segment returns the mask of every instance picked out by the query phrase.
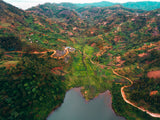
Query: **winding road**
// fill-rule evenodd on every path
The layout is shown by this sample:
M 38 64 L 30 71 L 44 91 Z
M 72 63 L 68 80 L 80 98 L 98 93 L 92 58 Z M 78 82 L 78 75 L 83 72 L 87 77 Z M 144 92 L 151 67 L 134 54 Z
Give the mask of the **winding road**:
M 112 70 L 113 74 L 117 75 L 118 76 L 128 80 L 130 83 L 130 85 L 128 85 L 121 87 L 121 94 L 124 101 L 129 104 L 137 108 L 142 111 L 147 113 L 148 114 L 153 117 L 160 118 L 160 114 L 159 113 L 155 113 L 151 112 L 150 111 L 143 108 L 144 107 L 139 107 L 134 103 L 133 103 L 128 100 L 127 99 L 126 95 L 125 94 L 124 89 L 132 86 L 133 85 L 133 81 L 130 79 L 126 77 L 119 74 L 115 71 L 114 70 L 110 65 L 106 66 L 108 65 L 102 65 L 98 63 L 93 62 L 91 58 L 91 57 L 86 54 L 85 54 L 85 50 L 84 52 L 83 50 L 84 54 L 85 55 L 89 58 L 90 58 L 90 62 L 93 64 L 95 64 L 101 67 L 103 66 L 104 67 L 108 67 Z M 48 52 L 54 52 L 49 56 L 52 58 L 61 59 L 68 55 L 69 54 L 69 50 L 67 49 L 63 50 L 65 51 L 65 54 L 61 56 L 57 57 L 53 56 L 56 54 L 56 50 L 50 50 L 42 52 L 38 52 L 36 51 L 29 53 L 32 54 L 46 54 Z M 13 51 L 9 52 L 5 52 L 5 54 L 10 53 L 19 53 L 24 54 L 22 53 L 26 53 L 28 52 L 16 51 Z M 81 50 L 80 52 L 82 53 Z
M 147 113 L 148 114 L 153 117 L 160 118 L 160 114 L 159 113 L 155 113 L 151 112 L 150 111 L 143 108 L 144 107 L 139 107 L 134 103 L 133 103 L 128 100 L 127 100 L 124 90 L 124 88 L 131 87 L 133 85 L 133 81 L 130 79 L 126 77 L 121 75 L 116 72 L 111 68 L 113 73 L 118 76 L 128 80 L 128 82 L 129 80 L 131 84 L 126 86 L 121 87 L 121 94 L 124 101 L 129 104 L 137 108 L 142 111 Z
M 50 56 L 51 58 L 62 59 L 69 54 L 69 50 L 67 49 L 64 50 L 65 54 L 57 57 L 53 56 L 56 54 L 56 50 L 50 50 L 49 48 L 49 50 L 41 52 L 35 51 L 33 52 L 29 52 L 29 54 L 44 54 L 42 56 L 40 57 L 44 56 L 45 53 L 46 54 L 48 52 L 53 52 Z M 5 52 L 4 55 L 5 53 L 7 57 L 8 56 L 7 53 L 18 53 L 23 54 L 28 52 L 18 51 L 11 51 L 9 52 Z
M 90 59 L 90 62 L 93 64 L 95 64 L 101 67 L 101 66 L 106 67 L 108 67 L 112 70 L 113 74 L 117 75 L 118 76 L 128 80 L 130 83 L 130 85 L 128 85 L 121 87 L 121 94 L 124 101 L 129 104 L 137 108 L 142 111 L 147 113 L 149 115 L 153 117 L 160 118 L 160 114 L 158 113 L 154 113 L 150 111 L 145 109 L 145 108 L 137 106 L 136 104 L 129 101 L 129 99 L 128 101 L 124 91 L 124 89 L 132 86 L 133 85 L 133 81 L 127 77 L 123 76 L 119 74 L 115 71 L 114 70 L 111 66 L 107 65 L 109 66 L 103 65 L 102 65 L 98 63 L 93 62 L 91 58 L 87 55 Z

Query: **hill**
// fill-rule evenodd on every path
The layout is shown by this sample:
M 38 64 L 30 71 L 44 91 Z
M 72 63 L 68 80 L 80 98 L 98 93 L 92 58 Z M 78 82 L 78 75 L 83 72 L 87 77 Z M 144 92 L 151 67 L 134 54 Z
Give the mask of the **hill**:
M 46 18 L 45 16 L 41 17 L 35 15 L 28 12 L 26 12 L 15 7 L 2 1 L 1 0 L 1 5 L 0 9 L 1 13 L 0 21 L 1 19 L 0 26 L 0 31 L 1 36 L 5 35 L 6 34 L 13 34 L 19 37 L 22 41 L 33 42 L 31 43 L 36 43 L 37 39 L 42 38 L 40 42 L 39 40 L 38 43 L 44 47 L 48 44 L 50 44 L 49 40 L 55 41 L 55 44 L 58 38 L 66 38 L 68 37 L 70 32 L 67 30 L 70 28 L 66 28 L 66 23 L 63 23 L 59 21 L 53 20 L 49 19 L 51 18 Z M 51 34 L 46 34 L 49 32 Z M 53 43 L 52 44 L 53 46 Z
M 74 3 L 76 4 L 70 3 L 62 3 L 58 4 L 58 5 L 72 9 L 76 9 L 82 7 L 107 7 L 115 5 L 121 5 L 128 8 L 135 9 L 147 10 L 148 11 L 160 8 L 159 5 L 160 7 L 160 2 L 149 1 L 137 2 L 132 2 L 120 3 L 116 3 L 105 1 L 101 1 L 103 2 L 88 3 L 78 4 Z
M 75 87 L 82 87 L 81 91 L 85 99 L 89 100 L 92 99 L 99 94 L 109 89 L 112 93 L 113 107 L 116 113 L 124 117 L 129 120 L 133 119 L 146 120 L 158 120 L 134 107 L 137 106 L 154 113 L 159 113 L 160 109 L 160 91 L 159 73 L 160 67 L 160 9 L 149 11 L 126 8 L 122 5 L 116 5 L 105 7 L 96 7 L 93 5 L 112 4 L 103 2 L 90 5 L 79 5 L 67 3 L 54 4 L 48 3 L 34 7 L 24 11 L 2 1 L 0 1 L 0 79 L 1 85 L 0 96 L 1 100 L 0 119 L 22 119 L 26 120 L 30 119 L 37 120 L 46 119 L 47 116 L 52 110 L 57 108 L 63 101 L 65 93 L 68 89 Z M 125 102 L 126 99 L 135 105 L 133 106 Z M 128 80 L 132 81 L 130 85 Z
M 160 2 L 145 1 L 143 2 L 134 2 L 120 3 L 115 3 L 104 1 L 101 2 L 93 3 L 76 4 L 74 5 L 78 5 L 76 6 L 80 7 L 92 6 L 97 7 L 106 7 L 116 5 L 121 5 L 128 8 L 134 9 L 149 10 L 147 11 L 151 10 L 158 9 L 160 5 Z
M 67 86 L 65 86 L 63 81 L 65 78 L 60 74 L 54 74 L 52 71 L 53 68 L 57 67 L 57 65 L 65 67 L 66 63 L 62 60 L 57 61 L 57 59 L 51 58 L 54 51 L 49 49 L 54 48 L 54 49 L 63 48 L 59 46 L 64 46 L 66 40 L 60 40 L 63 38 L 67 38 L 68 35 L 64 35 L 65 31 L 63 28 L 61 23 L 59 22 L 52 21 L 43 17 L 39 17 L 28 13 L 13 6 L 2 1 L 0 1 L 0 60 L 1 58 L 0 67 L 0 80 L 1 84 L 0 97 L 1 100 L 0 105 L 1 106 L 0 113 L 0 119 L 4 120 L 7 119 L 22 119 L 26 120 L 31 119 L 45 119 L 49 113 L 54 108 L 62 103 L 65 93 Z M 50 99 L 50 103 L 46 101 Z M 47 107 L 46 111 L 43 109 Z M 60 72 L 63 72 L 62 68 Z M 54 93 L 51 97 L 50 95 Z
M 112 6 L 117 4 L 119 3 L 115 3 L 104 1 L 101 2 L 89 3 L 80 4 L 76 4 L 77 6 L 82 7 L 90 6 L 99 7 L 105 7 Z
M 126 8 L 120 5 L 113 5 L 115 6 L 107 7 L 89 7 L 81 8 L 77 9 L 77 10 L 85 20 L 89 22 L 88 25 L 90 25 L 92 32 L 96 33 L 98 31 L 100 32 L 105 31 L 109 31 L 118 25 L 128 20 L 134 16 L 139 13 L 140 14 L 146 11 L 141 10 L 137 10 Z M 97 31 L 94 31 L 95 30 Z
M 159 2 L 146 1 L 142 2 L 130 2 L 122 4 L 124 7 L 135 9 L 147 10 L 148 11 L 160 8 L 159 5 L 160 7 L 160 2 Z
M 88 35 L 92 35 L 89 33 L 96 34 L 97 34 L 97 31 L 101 32 L 105 29 L 100 30 L 100 28 L 99 28 L 101 25 L 109 29 L 112 25 L 112 28 L 116 26 L 116 25 L 126 21 L 130 18 L 136 14 L 139 14 L 145 12 L 144 10 L 137 10 L 126 8 L 120 5 L 117 5 L 109 7 L 78 7 L 75 9 L 68 8 L 64 7 L 66 3 L 58 4 L 54 4 L 46 3 L 48 4 L 41 5 L 29 9 L 26 11 L 35 15 L 41 16 L 45 16 L 52 19 L 53 20 L 60 21 L 69 24 L 70 28 L 68 29 L 72 31 L 72 33 L 75 33 L 75 31 L 71 29 L 75 27 L 76 31 L 82 32 L 82 34 Z M 114 19 L 118 16 L 119 19 Z M 73 3 L 68 5 L 72 5 L 73 7 Z M 92 32 L 91 30 L 92 28 Z

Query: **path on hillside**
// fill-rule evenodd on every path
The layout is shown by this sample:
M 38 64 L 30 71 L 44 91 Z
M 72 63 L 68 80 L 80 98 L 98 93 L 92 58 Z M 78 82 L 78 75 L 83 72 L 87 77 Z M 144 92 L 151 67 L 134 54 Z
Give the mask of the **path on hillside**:
M 160 118 L 160 114 L 158 113 L 153 113 L 148 110 L 146 110 L 146 109 L 142 107 L 138 107 L 135 103 L 133 103 L 128 100 L 127 99 L 126 94 L 125 96 L 124 88 L 127 88 L 132 86 L 133 85 L 133 81 L 127 77 L 121 75 L 116 72 L 111 68 L 113 73 L 118 76 L 128 80 L 128 82 L 129 80 L 131 84 L 129 85 L 128 85 L 121 87 L 121 94 L 124 101 L 129 104 L 135 107 L 144 112 L 145 112 L 151 116 L 154 117 Z
M 40 57 L 45 56 L 43 55 L 49 52 L 53 52 L 50 56 L 51 58 L 62 59 L 69 54 L 69 50 L 67 49 L 64 50 L 65 54 L 64 55 L 56 57 L 54 55 L 57 53 L 56 50 L 49 50 L 41 52 L 36 51 L 32 52 L 28 52 L 18 51 L 13 51 L 5 52 L 4 55 L 5 53 L 7 57 L 8 56 L 7 53 L 15 53 L 26 54 L 24 53 L 33 54 L 44 54 Z
M 108 67 L 112 70 L 113 74 L 117 75 L 118 76 L 128 80 L 128 81 L 132 84 L 121 87 L 121 94 L 124 101 L 129 104 L 135 107 L 144 112 L 145 112 L 151 116 L 154 117 L 160 118 L 160 114 L 158 113 L 153 113 L 148 110 L 144 109 L 143 107 L 139 107 L 134 103 L 133 103 L 128 100 L 127 99 L 126 94 L 125 96 L 124 88 L 127 88 L 132 86 L 133 85 L 133 81 L 127 77 L 121 75 L 114 71 L 114 70 L 110 65 L 106 66 L 108 65 L 102 65 L 98 63 L 93 62 L 90 56 L 88 56 L 85 52 L 85 51 L 83 51 L 84 53 L 83 54 L 85 55 L 89 58 L 91 63 L 94 64 L 95 64 L 101 67 L 103 66 L 104 67 Z M 61 56 L 57 57 L 54 57 L 55 53 L 56 55 L 56 50 L 51 50 L 40 52 L 35 51 L 28 54 L 46 54 L 48 52 L 54 52 L 49 56 L 52 58 L 62 59 L 63 58 L 69 54 L 69 50 L 67 49 L 63 50 L 65 51 L 65 54 Z M 16 51 L 11 51 L 9 52 L 5 52 L 5 54 L 10 53 L 19 53 L 23 54 L 28 52 Z
M 101 66 L 110 68 L 112 70 L 113 74 L 117 75 L 118 76 L 128 80 L 130 83 L 130 85 L 128 85 L 121 87 L 121 94 L 124 101 L 129 104 L 137 108 L 142 111 L 147 113 L 148 114 L 153 117 L 160 118 L 160 114 L 159 113 L 155 113 L 151 112 L 150 111 L 145 109 L 146 108 L 140 107 L 139 107 L 134 103 L 133 103 L 128 100 L 127 99 L 126 94 L 125 96 L 124 88 L 127 88 L 132 86 L 133 85 L 133 81 L 127 77 L 123 76 L 119 74 L 115 71 L 114 70 L 110 65 L 106 66 L 108 65 L 102 65 L 98 63 L 93 62 L 91 58 L 91 57 L 86 54 L 85 55 L 90 58 L 90 62 L 93 64 L 95 64 L 101 67 Z

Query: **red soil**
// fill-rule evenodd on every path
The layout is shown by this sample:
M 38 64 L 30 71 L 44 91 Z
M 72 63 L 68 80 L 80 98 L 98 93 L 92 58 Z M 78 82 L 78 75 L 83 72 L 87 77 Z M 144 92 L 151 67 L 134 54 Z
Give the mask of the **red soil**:
M 63 67 L 54 67 L 56 68 L 52 68 L 51 72 L 55 74 L 60 74 L 62 73 L 58 70 L 63 70 Z
M 93 47 L 97 44 L 95 43 L 93 43 L 92 42 L 91 47 Z
M 151 71 L 147 73 L 147 77 L 149 78 L 152 78 L 157 79 L 155 78 L 160 78 L 160 70 L 156 71 Z
M 6 67 L 6 69 L 10 69 L 10 67 L 16 67 L 16 64 L 7 64 Z
M 137 56 L 142 57 L 149 55 L 146 53 L 142 53 Z
M 59 70 L 63 70 L 63 69 L 62 65 L 61 67 L 58 67 L 52 68 L 52 71 Z
M 151 91 L 150 94 L 150 96 L 156 95 L 158 92 L 159 91 Z
M 6 55 L 5 53 L 5 56 L 12 58 L 14 57 L 10 55 Z
M 116 62 L 120 64 L 115 65 L 117 66 L 121 66 L 125 61 L 121 60 L 121 56 L 117 56 L 116 58 Z

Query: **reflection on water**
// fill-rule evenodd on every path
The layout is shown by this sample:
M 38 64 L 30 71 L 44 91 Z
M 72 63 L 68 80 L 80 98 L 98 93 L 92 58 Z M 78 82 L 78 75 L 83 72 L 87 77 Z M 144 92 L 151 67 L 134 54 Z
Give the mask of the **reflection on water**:
M 80 93 L 80 89 L 79 88 L 75 88 L 70 90 L 66 93 L 66 95 L 64 101 L 64 103 L 56 110 L 48 116 L 47 120 L 124 120 L 124 118 L 117 116 L 116 115 L 112 109 L 111 106 L 111 96 L 109 93 L 109 91 L 107 91 L 104 93 L 100 95 L 96 98 L 95 99 L 88 102 L 85 101 L 83 97 L 82 97 Z

